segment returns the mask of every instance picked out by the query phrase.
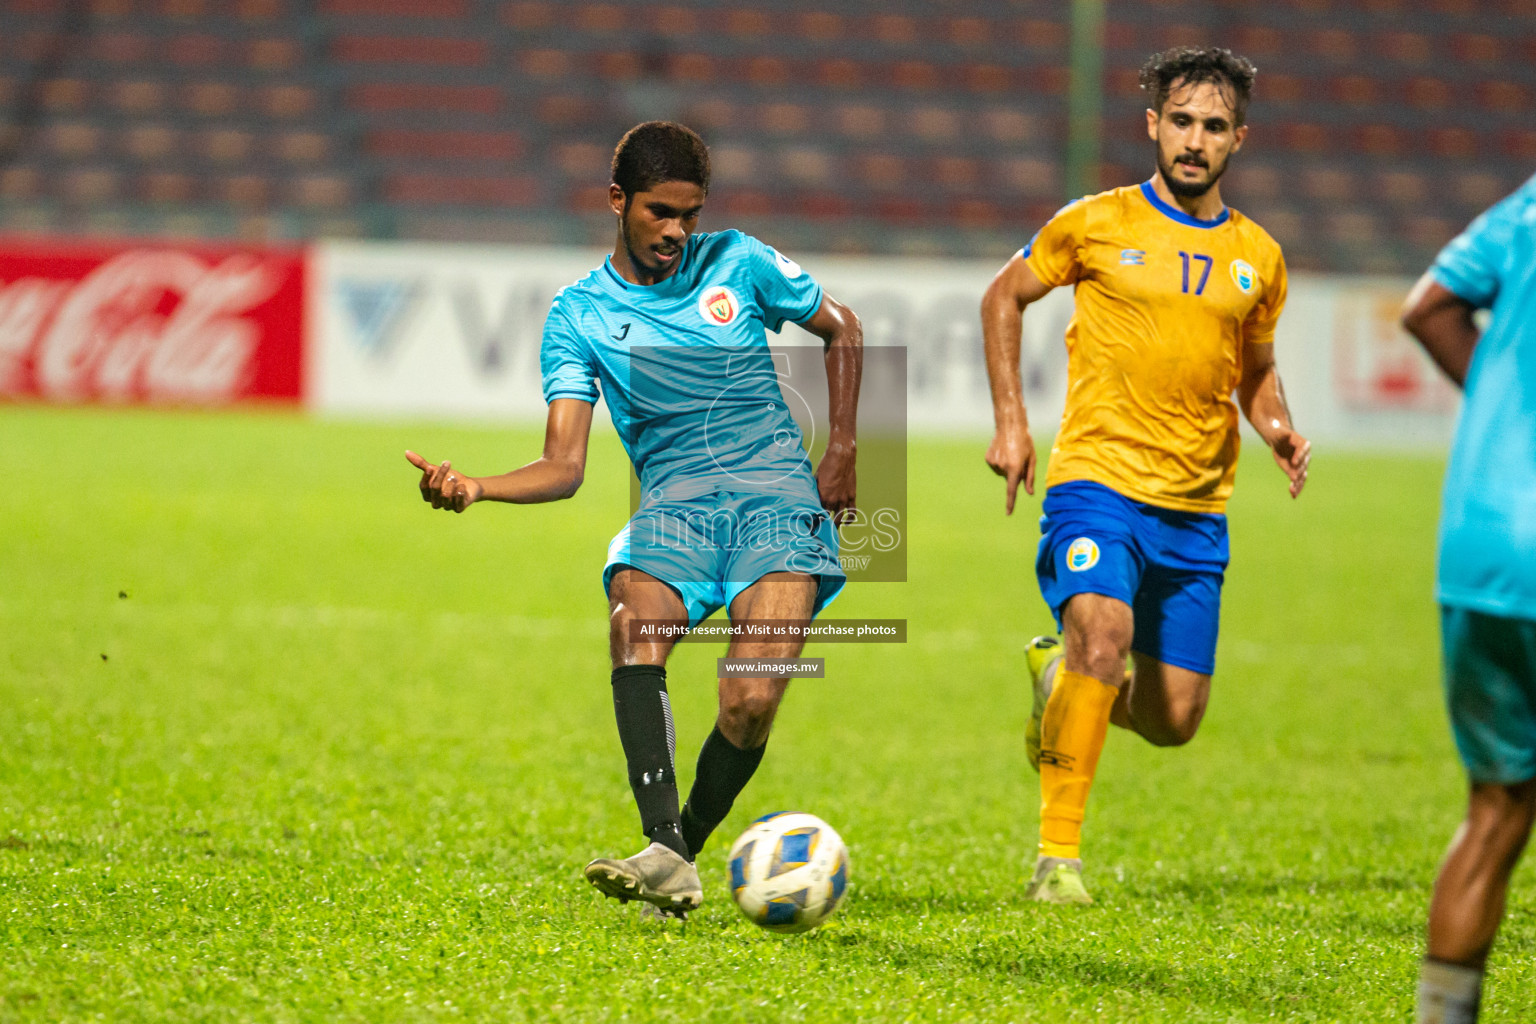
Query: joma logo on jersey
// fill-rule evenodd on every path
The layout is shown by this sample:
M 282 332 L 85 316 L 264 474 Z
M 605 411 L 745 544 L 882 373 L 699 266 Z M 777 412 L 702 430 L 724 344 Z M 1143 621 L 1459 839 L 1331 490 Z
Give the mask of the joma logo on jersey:
M 1123 249 L 1120 258 L 1121 265 L 1133 265 L 1140 266 L 1145 265 L 1145 251 L 1137 249 Z
M 1257 274 L 1253 267 L 1241 258 L 1232 261 L 1230 268 L 1231 277 L 1235 284 L 1246 294 L 1252 292 L 1257 282 Z
M 699 313 L 705 320 L 721 326 L 727 325 L 734 321 L 740 309 L 740 305 L 735 295 L 728 287 L 716 286 L 705 290 L 699 301 Z

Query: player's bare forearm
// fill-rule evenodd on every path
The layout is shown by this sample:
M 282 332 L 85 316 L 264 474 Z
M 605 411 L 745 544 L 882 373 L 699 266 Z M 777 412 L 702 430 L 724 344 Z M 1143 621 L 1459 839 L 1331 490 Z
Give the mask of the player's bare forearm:
M 803 326 L 824 342 L 824 360 L 828 383 L 830 428 L 827 448 L 815 472 L 820 500 L 840 523 L 856 508 L 857 409 L 862 377 L 862 325 L 855 312 L 825 294 L 817 311 Z
M 1005 510 L 1010 516 L 1014 508 L 1018 486 L 1022 482 L 1028 495 L 1034 493 L 1035 454 L 1023 398 L 1020 365 L 1023 311 L 1026 306 L 1051 290 L 1038 279 L 1020 254 L 1016 254 L 997 274 L 984 294 L 981 307 L 984 348 L 997 431 L 985 457 L 988 465 L 1006 480 Z
M 550 404 L 543 455 L 535 461 L 508 473 L 481 477 L 468 476 L 453 470 L 450 460 L 435 464 L 408 450 L 406 458 L 423 473 L 419 486 L 423 500 L 440 509 L 461 512 L 478 501 L 488 500 L 522 504 L 541 503 L 565 499 L 574 495 L 582 483 L 592 415 L 592 404 L 576 399 L 556 399 Z
M 1405 302 L 1402 314 L 1402 326 L 1415 337 L 1434 361 L 1458 387 L 1463 387 L 1472 356 L 1480 335 L 1473 318 L 1474 309 L 1472 305 L 1434 280 L 1432 275 L 1427 273 L 1415 285 Z
M 1244 374 L 1238 390 L 1239 405 L 1252 426 L 1270 448 L 1276 463 L 1288 477 L 1292 498 L 1299 496 L 1307 480 L 1312 444 L 1295 429 L 1275 362 L 1272 344 L 1254 344 L 1246 346 L 1244 356 Z

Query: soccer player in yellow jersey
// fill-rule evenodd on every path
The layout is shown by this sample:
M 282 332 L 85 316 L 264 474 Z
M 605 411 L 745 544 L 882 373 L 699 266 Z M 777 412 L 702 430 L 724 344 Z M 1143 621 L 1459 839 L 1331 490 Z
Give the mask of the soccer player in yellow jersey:
M 1064 637 L 1033 640 L 1027 653 L 1036 699 L 1027 739 L 1031 761 L 1041 774 L 1042 802 L 1039 855 L 1026 895 L 1046 902 L 1091 903 L 1081 877 L 1080 836 L 1087 798 L 1110 723 L 1164 747 L 1191 740 L 1205 711 L 1214 664 L 1221 584 L 1229 556 L 1224 510 L 1232 485 L 1240 438 L 1233 396 L 1299 494 L 1306 480 L 1310 445 L 1292 426 L 1273 357 L 1273 334 L 1286 297 L 1286 272 L 1280 248 L 1262 228 L 1222 203 L 1218 181 L 1247 134 L 1245 115 L 1255 72 L 1251 63 L 1223 49 L 1178 48 L 1151 57 L 1140 74 L 1149 99 L 1147 130 L 1156 147 L 1156 170 L 1149 181 L 1084 198 L 1063 207 L 999 273 L 983 297 L 982 316 L 996 427 L 986 461 L 1006 482 L 1006 509 L 1011 515 L 1019 485 L 1034 494 L 1035 453 L 1021 394 L 1019 359 L 1023 309 L 1057 286 L 1073 286 L 1076 312 L 1067 330 L 1068 386 L 1065 413 L 1050 456 L 1036 569 L 1042 592 Z

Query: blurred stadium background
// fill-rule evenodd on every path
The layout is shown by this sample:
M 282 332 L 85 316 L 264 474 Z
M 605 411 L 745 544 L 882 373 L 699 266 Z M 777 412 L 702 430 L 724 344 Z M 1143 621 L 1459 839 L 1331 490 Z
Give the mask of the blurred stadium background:
M 485 0 L 2 0 L 0 107 L 8 113 L 0 154 L 0 233 L 198 237 L 252 241 L 340 237 L 606 245 L 612 229 L 599 200 L 614 139 L 636 120 L 675 117 L 701 130 L 714 149 L 717 188 L 711 216 L 804 252 L 1005 257 L 1073 191 L 1140 181 L 1149 169 L 1135 69 L 1150 51 L 1174 44 L 1219 42 L 1259 65 L 1251 142 L 1228 178 L 1227 196 L 1279 239 L 1294 270 L 1415 274 L 1471 216 L 1514 187 L 1536 164 L 1536 6 L 1521 0 L 1239 0 L 920 2 L 916 0 L 619 3 Z M 1070 148 L 1071 124 L 1088 129 L 1101 129 Z

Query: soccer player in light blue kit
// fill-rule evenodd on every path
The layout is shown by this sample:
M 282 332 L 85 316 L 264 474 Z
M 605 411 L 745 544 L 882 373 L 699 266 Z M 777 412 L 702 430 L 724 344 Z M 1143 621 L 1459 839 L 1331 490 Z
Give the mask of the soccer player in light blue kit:
M 1402 323 L 1466 394 L 1445 479 L 1439 548 L 1437 598 L 1441 606 L 1445 688 L 1455 742 L 1472 784 L 1468 812 L 1439 871 L 1430 908 L 1427 951 L 1418 986 L 1418 1024 L 1461 1024 L 1477 1020 L 1484 965 L 1502 917 L 1510 878 L 1528 839 L 1536 810 L 1536 177 L 1482 215 L 1444 249 L 1407 299 Z M 1492 311 L 1481 337 L 1472 314 L 1480 308 Z
M 610 546 L 602 578 L 609 602 L 613 700 L 630 783 L 649 845 L 631 858 L 593 860 L 584 874 L 603 893 L 679 916 L 701 905 L 702 889 L 694 858 L 759 765 L 787 677 L 721 677 L 717 723 L 700 751 L 693 787 L 681 811 L 674 769 L 675 732 L 666 685 L 665 661 L 679 635 L 723 607 L 734 625 L 772 623 L 779 636 L 734 635 L 729 658 L 796 658 L 804 645 L 803 630 L 844 586 L 835 524 L 855 509 L 855 423 L 862 340 L 860 321 L 792 261 L 750 236 L 733 231 L 694 233 L 709 186 L 709 158 L 703 140 L 680 124 L 648 121 L 627 132 L 614 153 L 609 199 L 619 225 L 613 253 L 601 266 L 557 295 L 546 321 L 540 360 L 548 415 L 543 457 L 499 477 L 471 477 L 407 452 L 421 473 L 421 497 L 437 508 L 460 512 L 480 499 L 528 504 L 569 498 L 582 482 L 594 404 L 602 395 L 641 484 L 641 506 Z M 786 404 L 765 331 L 777 331 L 789 320 L 824 340 L 831 429 L 825 454 L 813 474 L 799 428 Z

